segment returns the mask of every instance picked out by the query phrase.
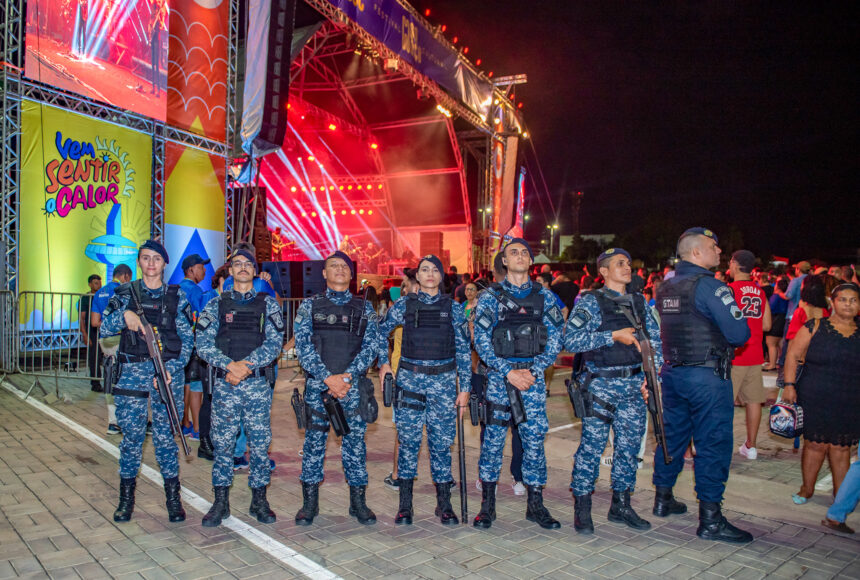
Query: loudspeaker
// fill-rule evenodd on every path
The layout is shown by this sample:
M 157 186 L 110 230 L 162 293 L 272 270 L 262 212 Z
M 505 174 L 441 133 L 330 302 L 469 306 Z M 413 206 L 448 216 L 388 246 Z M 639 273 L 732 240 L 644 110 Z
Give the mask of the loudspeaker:
M 324 293 L 326 289 L 326 284 L 322 274 L 324 266 L 324 259 L 314 261 L 291 261 L 265 262 L 261 263 L 261 270 L 269 273 L 272 278 L 272 286 L 281 297 L 288 298 L 306 298 L 320 293 Z
M 419 245 L 421 256 L 425 256 L 429 254 L 435 255 L 441 259 L 443 250 L 443 232 L 420 232 L 420 243 Z

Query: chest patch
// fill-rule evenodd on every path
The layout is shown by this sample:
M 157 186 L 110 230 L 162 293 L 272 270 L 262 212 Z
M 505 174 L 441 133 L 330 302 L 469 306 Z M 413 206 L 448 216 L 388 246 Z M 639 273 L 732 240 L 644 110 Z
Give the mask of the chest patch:
M 234 319 L 234 313 L 230 312 L 228 313 L 226 313 L 225 318 L 226 323 L 232 323 Z

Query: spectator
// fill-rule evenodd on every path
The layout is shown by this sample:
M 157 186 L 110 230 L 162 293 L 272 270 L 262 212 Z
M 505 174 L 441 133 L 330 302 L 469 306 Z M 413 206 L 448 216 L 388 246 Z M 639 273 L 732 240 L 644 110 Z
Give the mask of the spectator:
M 811 264 L 807 261 L 802 261 L 794 265 L 795 277 L 791 281 L 786 292 L 786 297 L 789 301 L 786 317 L 786 321 L 790 322 L 800 301 L 800 296 L 801 286 L 805 277 L 808 275 L 811 269 Z
M 860 499 L 860 461 L 857 461 L 852 464 L 841 485 L 839 491 L 836 495 L 833 505 L 828 509 L 826 517 L 821 524 L 838 532 L 853 534 L 855 531 L 846 524 L 847 515 L 854 511 Z
M 780 277 L 769 300 L 769 305 L 771 310 L 772 322 L 771 329 L 765 333 L 765 338 L 768 356 L 764 370 L 767 371 L 773 371 L 777 370 L 777 366 L 779 346 L 785 331 L 786 314 L 788 303 L 785 293 L 788 287 L 788 279 L 785 277 Z
M 86 349 L 89 374 L 91 378 L 91 391 L 100 393 L 104 391 L 100 379 L 101 375 L 102 355 L 97 345 L 98 339 L 98 326 L 91 325 L 92 301 L 94 296 L 100 289 L 102 285 L 102 279 L 98 274 L 93 274 L 88 277 L 88 284 L 90 292 L 82 296 L 78 302 L 79 320 L 79 328 L 83 343 Z
M 472 282 L 472 275 L 467 272 L 462 275 L 462 283 L 458 285 L 455 289 L 454 294 L 454 299 L 459 303 L 464 303 L 466 299 L 465 289 L 468 284 Z
M 642 260 L 637 259 L 632 262 L 632 267 L 634 270 L 631 278 L 631 282 L 626 286 L 626 293 L 641 293 L 645 287 L 644 266 Z
M 576 275 L 574 271 L 566 270 L 561 273 L 552 283 L 552 290 L 557 294 L 564 304 L 568 311 L 572 310 L 576 298 L 580 291 L 580 287 L 574 280 Z
M 449 267 L 449 271 L 444 277 L 444 293 L 448 294 L 453 296 L 454 289 L 461 283 L 457 268 L 454 264 Z

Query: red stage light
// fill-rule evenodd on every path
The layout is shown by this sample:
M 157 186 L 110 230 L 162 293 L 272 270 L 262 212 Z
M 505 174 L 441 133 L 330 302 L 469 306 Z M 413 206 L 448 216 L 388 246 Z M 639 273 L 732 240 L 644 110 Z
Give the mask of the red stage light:
M 458 42 L 458 37 L 456 36 L 454 36 L 452 40 L 452 43 L 455 44 Z
M 288 110 L 291 109 L 291 103 L 290 105 L 288 102 L 287 107 Z
M 493 71 L 489 71 L 488 76 L 488 78 L 492 78 L 493 76 Z
M 431 12 L 429 8 L 425 10 L 425 17 L 429 17 Z
M 469 48 L 467 45 L 465 48 L 464 46 L 463 52 L 464 54 L 468 54 L 469 50 Z
M 312 186 L 311 190 L 312 192 L 316 192 L 317 188 L 314 186 Z
M 347 188 L 347 190 L 352 190 L 353 186 L 352 188 L 352 185 L 348 185 Z
M 443 24 L 440 29 L 443 33 L 447 30 L 447 26 Z
M 334 191 L 335 187 L 332 185 L 333 186 L 329 186 L 329 190 L 332 191 Z
M 374 150 L 378 149 L 378 144 L 376 143 L 371 143 L 370 147 Z
M 315 157 L 313 156 L 308 156 L 308 158 L 307 158 L 309 162 L 311 162 L 315 161 Z
M 378 187 L 378 189 L 381 189 L 379 190 L 383 189 L 383 185 L 381 184 L 379 184 Z
M 340 190 L 342 191 L 344 188 L 343 184 L 342 186 L 341 184 L 339 187 L 339 191 Z
M 331 122 L 328 126 L 329 129 L 333 131 L 337 129 L 336 125 L 332 123 Z
M 476 66 L 480 66 L 482 61 L 479 57 L 475 62 Z
M 347 211 L 346 213 L 346 210 L 341 210 L 341 215 L 346 215 Z
M 311 217 L 316 218 L 317 216 L 317 212 L 314 211 L 311 213 Z
M 357 187 L 358 190 L 361 190 L 362 189 L 362 185 L 359 184 Z
M 305 119 L 305 115 L 301 115 L 301 120 L 304 120 Z
M 365 213 L 363 209 L 360 209 L 359 212 L 360 215 L 364 215 L 364 213 Z
M 297 190 L 296 186 L 292 186 L 290 189 L 290 191 L 295 193 Z
M 372 215 L 373 214 L 373 210 L 368 210 L 368 215 Z
M 353 208 L 350 212 L 351 215 L 355 215 L 356 214 L 356 210 L 354 209 Z
M 523 108 L 523 102 L 519 102 L 517 105 L 518 110 Z

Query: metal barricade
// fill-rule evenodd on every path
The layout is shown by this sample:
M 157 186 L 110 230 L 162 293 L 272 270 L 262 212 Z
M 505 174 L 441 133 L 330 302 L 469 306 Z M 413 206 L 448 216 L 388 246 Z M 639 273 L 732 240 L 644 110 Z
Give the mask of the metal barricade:
M 278 300 L 281 305 L 286 329 L 285 328 L 284 340 L 285 344 L 291 340 L 294 335 L 294 331 L 293 327 L 298 308 L 304 299 L 302 298 L 279 298 Z
M 13 292 L 6 290 L 0 291 L 0 371 L 3 375 L 16 372 L 17 368 L 18 349 L 17 332 L 16 303 L 15 297 Z

